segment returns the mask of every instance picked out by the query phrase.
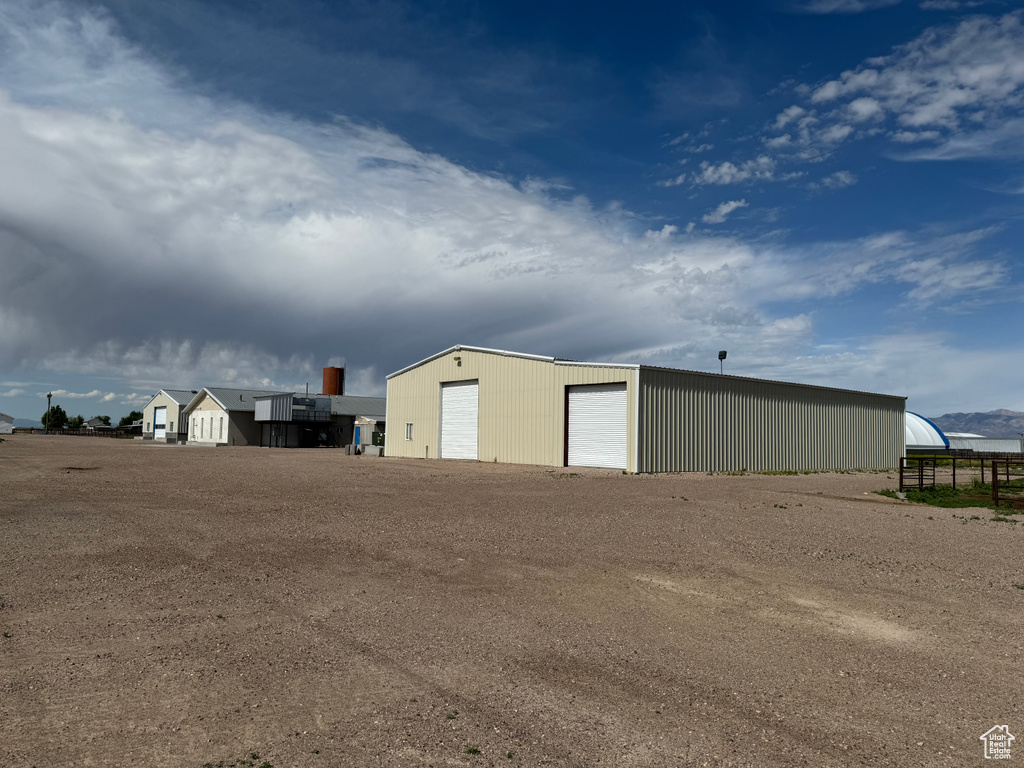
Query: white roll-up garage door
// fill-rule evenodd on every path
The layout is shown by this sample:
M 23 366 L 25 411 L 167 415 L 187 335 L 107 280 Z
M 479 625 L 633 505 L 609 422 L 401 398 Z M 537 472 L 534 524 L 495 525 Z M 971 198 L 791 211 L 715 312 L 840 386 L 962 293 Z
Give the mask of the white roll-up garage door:
M 154 409 L 154 439 L 160 440 L 166 438 L 166 407 L 158 407 Z
M 570 387 L 568 395 L 568 465 L 627 469 L 627 404 L 626 383 L 620 384 L 576 386 Z
M 440 458 L 478 460 L 478 381 L 459 382 L 442 385 Z

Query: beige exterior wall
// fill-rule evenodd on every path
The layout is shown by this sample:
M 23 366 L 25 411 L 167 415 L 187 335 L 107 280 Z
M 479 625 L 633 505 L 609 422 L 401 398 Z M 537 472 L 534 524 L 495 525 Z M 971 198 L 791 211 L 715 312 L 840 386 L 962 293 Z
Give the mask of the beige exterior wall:
M 204 392 L 198 403 L 187 413 L 188 423 L 188 442 L 203 445 L 218 445 L 231 444 L 227 438 L 229 434 L 230 416 L 210 395 Z
M 639 472 L 847 469 L 889 468 L 897 466 L 903 453 L 905 398 L 682 371 L 642 368 L 640 374 L 640 421 Z
M 598 364 L 576 365 L 488 352 L 460 349 L 429 360 L 418 366 L 389 377 L 387 385 L 387 418 L 388 432 L 385 453 L 390 456 L 437 459 L 440 434 L 440 400 L 442 383 L 479 380 L 478 460 L 553 466 L 564 466 L 566 386 L 624 382 L 627 389 L 628 445 L 627 470 L 636 472 L 637 367 L 606 367 Z M 410 422 L 413 426 L 412 440 L 406 440 L 406 426 Z
M 179 425 L 184 417 L 182 412 L 184 407 L 161 391 L 151 402 L 145 406 L 143 413 L 143 439 L 154 439 L 154 414 L 157 407 L 166 407 L 167 429 L 166 442 L 176 442 L 179 429 Z M 170 426 L 173 420 L 174 426 L 173 431 Z

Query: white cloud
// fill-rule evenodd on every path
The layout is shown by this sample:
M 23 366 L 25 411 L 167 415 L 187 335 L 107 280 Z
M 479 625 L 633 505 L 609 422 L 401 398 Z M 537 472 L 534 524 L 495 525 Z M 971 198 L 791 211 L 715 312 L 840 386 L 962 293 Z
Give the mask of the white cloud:
M 786 149 L 793 145 L 793 140 L 791 135 L 789 133 L 774 137 L 766 138 L 762 142 L 770 149 L 777 150 Z
M 907 128 L 929 128 L 952 132 L 972 130 L 971 122 L 981 113 L 987 125 L 1021 108 L 1024 98 L 1024 12 L 1016 11 L 1000 17 L 973 16 L 955 25 L 930 28 L 913 41 L 897 47 L 892 54 L 867 60 L 864 64 L 819 87 L 810 98 L 814 103 L 826 103 L 850 96 L 848 110 L 862 110 L 870 103 L 870 116 L 877 116 L 882 110 Z
M 717 184 L 721 185 L 739 183 L 754 180 L 772 180 L 775 172 L 775 161 L 769 156 L 763 155 L 751 160 L 747 161 L 738 166 L 728 161 L 723 162 L 718 165 L 705 161 L 700 164 L 700 171 L 691 177 L 692 182 L 696 184 Z
M 828 157 L 845 141 L 881 134 L 896 143 L 930 145 L 903 156 L 907 159 L 952 159 L 966 157 L 994 157 L 1017 158 L 1024 156 L 1024 11 L 1015 11 L 999 17 L 972 16 L 954 24 L 928 28 L 915 39 L 897 47 L 888 55 L 866 59 L 861 65 L 817 86 L 800 86 L 796 90 L 807 95 L 807 105 L 794 104 L 779 113 L 761 140 L 775 161 L 818 162 Z
M 919 7 L 924 10 L 953 11 L 976 7 L 985 4 L 979 0 L 970 1 L 958 0 L 924 0 L 919 3 Z
M 808 185 L 812 189 L 819 189 L 823 188 L 827 189 L 836 190 L 852 186 L 857 183 L 857 178 L 853 173 L 844 170 L 840 170 Z
M 880 118 L 883 114 L 882 108 L 878 101 L 872 98 L 866 97 L 863 97 L 852 100 L 847 106 L 850 117 L 854 122 L 863 122 L 872 119 Z
M 62 389 L 55 389 L 48 392 L 39 392 L 35 394 L 39 397 L 46 397 L 49 393 L 55 398 L 78 399 L 87 399 L 100 400 L 104 402 L 108 402 L 119 397 L 114 393 L 105 393 L 98 390 L 94 390 L 86 393 L 78 393 L 69 391 Z
M 748 206 L 747 200 L 726 201 L 719 205 L 711 212 L 702 217 L 702 221 L 706 223 L 713 224 L 723 223 L 730 214 L 736 210 Z
M 933 141 L 940 138 L 941 134 L 937 131 L 895 131 L 890 134 L 890 138 L 894 141 L 900 143 L 912 143 L 926 141 Z
M 15 397 L 20 396 L 26 394 L 26 390 L 21 388 L 13 388 L 4 392 L 0 392 L 0 397 Z
M 678 186 L 684 183 L 687 177 L 685 173 L 677 176 L 671 179 L 663 180 L 657 182 L 657 186 L 668 187 Z
M 902 0 L 813 0 L 798 5 L 797 9 L 806 13 L 819 14 L 851 14 L 858 13 L 899 4 Z
M 774 125 L 778 131 L 792 122 L 802 117 L 806 114 L 806 110 L 798 105 L 793 105 L 780 112 L 776 119 Z

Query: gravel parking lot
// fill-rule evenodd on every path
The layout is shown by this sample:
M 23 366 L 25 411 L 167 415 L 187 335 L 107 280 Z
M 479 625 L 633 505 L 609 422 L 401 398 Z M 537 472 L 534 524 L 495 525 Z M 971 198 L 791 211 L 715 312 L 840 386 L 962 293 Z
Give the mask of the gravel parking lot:
M 885 499 L 872 491 L 895 486 L 891 474 L 627 476 L 618 472 L 347 456 L 335 450 L 169 447 L 136 441 L 15 435 L 0 443 L 0 765 L 13 767 L 271 765 L 275 768 L 334 766 L 847 766 L 983 765 L 981 733 L 1004 723 L 1024 742 L 1022 647 L 1024 640 L 1024 526 L 990 521 L 990 511 L 938 509 Z

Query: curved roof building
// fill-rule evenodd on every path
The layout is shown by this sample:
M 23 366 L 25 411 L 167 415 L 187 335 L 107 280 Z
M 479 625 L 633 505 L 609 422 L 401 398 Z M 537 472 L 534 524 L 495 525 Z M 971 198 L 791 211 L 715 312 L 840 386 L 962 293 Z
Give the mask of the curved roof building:
M 945 434 L 931 421 L 917 414 L 910 412 L 905 413 L 905 441 L 907 450 L 945 450 L 949 448 L 949 441 Z

